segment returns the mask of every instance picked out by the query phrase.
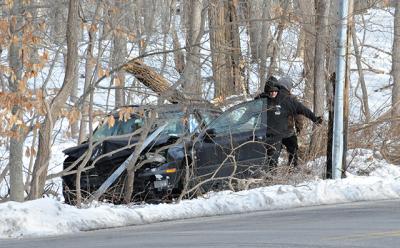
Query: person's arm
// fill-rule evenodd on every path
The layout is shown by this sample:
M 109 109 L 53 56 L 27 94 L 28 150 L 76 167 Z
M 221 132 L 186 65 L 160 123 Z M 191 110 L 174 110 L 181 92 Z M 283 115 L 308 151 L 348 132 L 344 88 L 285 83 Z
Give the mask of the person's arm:
M 294 118 L 294 122 L 296 123 L 294 123 L 297 134 L 301 134 L 300 133 L 302 130 L 304 126 L 303 117 L 300 115 L 295 115 Z
M 254 100 L 261 98 L 266 98 L 267 96 L 267 94 L 263 92 L 254 97 Z
M 293 108 L 294 114 L 297 115 L 302 115 L 313 121 L 315 123 L 319 124 L 322 122 L 322 118 L 320 117 L 315 116 L 315 114 L 308 108 L 298 101 L 293 97 L 288 97 L 289 105 L 291 105 Z

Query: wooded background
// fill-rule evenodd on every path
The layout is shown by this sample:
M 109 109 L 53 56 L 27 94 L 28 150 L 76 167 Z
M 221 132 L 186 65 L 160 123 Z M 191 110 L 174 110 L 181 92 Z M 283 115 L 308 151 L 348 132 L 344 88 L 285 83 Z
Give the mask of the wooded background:
M 53 140 L 58 131 L 56 123 L 67 118 L 69 122 L 68 130 L 62 132 L 80 143 L 85 140 L 97 115 L 106 113 L 113 108 L 134 103 L 143 104 L 166 100 L 205 99 L 224 104 L 233 94 L 241 99 L 253 96 L 264 87 L 265 79 L 271 75 L 279 76 L 292 75 L 298 97 L 319 116 L 326 116 L 331 107 L 332 97 L 332 78 L 335 72 L 335 57 L 338 17 L 338 0 L 102 0 L 2 0 L 0 4 L 0 145 L 7 153 L 0 159 L 5 163 L 0 168 L 0 183 L 5 180 L 8 188 L 7 194 L 0 196 L 0 201 L 10 200 L 21 201 L 40 198 L 44 194 Z M 357 71 L 358 79 L 350 93 L 361 107 L 357 118 L 351 120 L 353 131 L 349 141 L 358 140 L 360 146 L 372 146 L 375 138 L 380 137 L 379 144 L 388 155 L 399 153 L 399 146 L 388 146 L 392 136 L 375 131 L 380 124 L 390 124 L 390 135 L 398 135 L 400 84 L 400 1 L 355 0 L 350 2 L 348 34 L 348 54 L 355 61 L 356 67 L 348 67 L 348 71 Z M 385 51 L 378 47 L 372 48 L 391 57 L 392 69 L 390 79 L 382 82 L 380 90 L 390 89 L 391 103 L 372 113 L 369 104 L 368 82 L 364 76 L 366 71 L 383 75 L 379 68 L 367 63 L 362 54 L 366 48 L 371 48 L 358 34 L 368 29 L 368 18 L 364 16 L 372 9 L 382 9 L 394 14 L 394 28 L 387 31 L 383 22 L 381 32 L 391 32 L 393 42 L 392 51 Z M 310 150 L 321 150 L 320 141 L 327 131 L 322 129 L 312 131 Z M 28 156 L 32 160 L 28 166 L 23 164 L 23 156 Z M 30 145 L 25 142 L 27 137 L 32 137 Z M 293 70 L 300 63 L 301 69 Z

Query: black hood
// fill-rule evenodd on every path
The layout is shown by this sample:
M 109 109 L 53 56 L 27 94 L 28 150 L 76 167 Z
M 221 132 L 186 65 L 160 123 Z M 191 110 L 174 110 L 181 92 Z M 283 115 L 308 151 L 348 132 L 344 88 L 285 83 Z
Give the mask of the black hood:
M 131 138 L 127 137 L 128 138 L 110 138 L 106 140 L 105 140 L 100 144 L 93 148 L 93 154 L 96 154 L 96 157 L 100 155 L 105 154 L 110 152 L 124 147 L 129 145 L 130 144 L 134 144 L 138 142 L 139 138 L 140 137 L 135 137 Z M 64 150 L 63 153 L 68 156 L 75 158 L 77 158 L 87 151 L 89 145 L 88 143 L 84 143 Z M 130 154 L 133 150 L 133 148 L 128 148 L 116 153 L 120 156 L 123 156 L 128 153 Z M 94 145 L 97 142 L 93 142 Z
M 110 138 L 104 141 L 93 149 L 93 154 L 97 154 L 95 157 L 120 149 L 129 145 L 133 145 L 139 141 L 140 137 L 130 137 L 126 138 Z M 76 159 L 80 157 L 83 153 L 87 151 L 89 144 L 85 143 L 64 150 L 63 153 L 66 155 Z M 178 137 L 172 137 L 168 135 L 160 135 L 154 140 L 149 144 L 147 149 L 144 149 L 144 151 L 149 151 L 153 147 L 157 147 L 164 144 L 174 142 L 171 140 L 176 140 Z M 134 150 L 134 146 L 129 148 L 124 149 L 112 155 L 112 157 L 120 157 L 129 156 Z
M 72 156 L 77 157 L 81 156 L 87 149 L 89 145 L 88 143 L 84 143 L 73 147 L 68 148 L 64 150 L 63 151 L 64 154 L 68 156 Z

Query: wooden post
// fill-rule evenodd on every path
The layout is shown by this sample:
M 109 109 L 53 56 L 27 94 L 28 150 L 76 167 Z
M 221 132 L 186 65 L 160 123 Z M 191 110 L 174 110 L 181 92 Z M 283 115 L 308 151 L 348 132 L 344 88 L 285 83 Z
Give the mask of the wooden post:
M 325 179 L 331 179 L 333 178 L 332 155 L 332 150 L 333 130 L 334 116 L 334 112 L 335 86 L 335 80 L 336 76 L 333 72 L 329 79 L 330 85 L 327 86 L 330 87 L 329 93 L 331 93 L 327 95 L 327 102 L 329 115 L 328 118 L 328 129 L 327 150 L 327 164 L 325 176 Z

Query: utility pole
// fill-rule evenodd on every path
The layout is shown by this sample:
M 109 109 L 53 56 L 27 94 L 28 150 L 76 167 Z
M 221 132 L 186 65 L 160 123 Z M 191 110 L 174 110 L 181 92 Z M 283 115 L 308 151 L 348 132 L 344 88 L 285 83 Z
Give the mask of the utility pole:
M 344 89 L 346 73 L 346 62 L 347 28 L 348 8 L 349 0 L 341 0 L 339 6 L 339 14 L 340 22 L 338 30 L 337 54 L 336 69 L 336 78 L 334 106 L 333 140 L 332 151 L 332 175 L 334 179 L 340 178 L 343 170 L 343 160 L 344 134 Z

